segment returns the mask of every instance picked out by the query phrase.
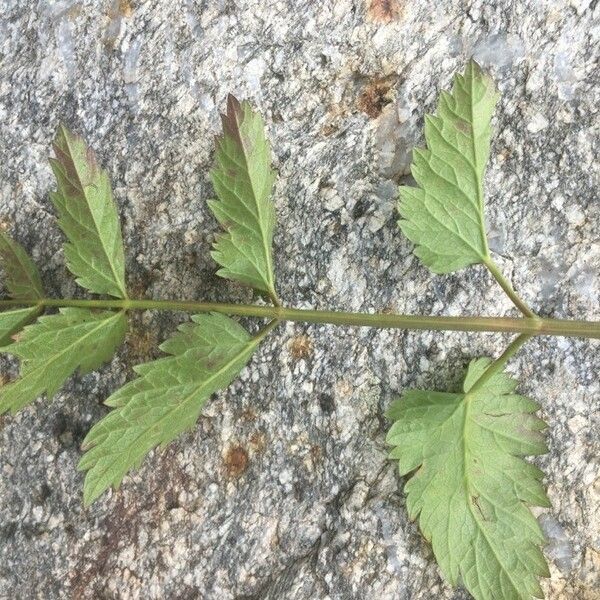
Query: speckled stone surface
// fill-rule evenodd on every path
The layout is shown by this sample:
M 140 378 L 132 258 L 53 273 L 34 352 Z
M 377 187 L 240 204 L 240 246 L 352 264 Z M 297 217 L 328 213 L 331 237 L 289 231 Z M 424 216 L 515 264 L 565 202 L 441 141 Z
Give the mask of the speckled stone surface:
M 514 310 L 482 267 L 435 277 L 420 265 L 394 224 L 396 185 L 407 177 L 411 148 L 421 141 L 423 115 L 471 55 L 493 74 L 502 93 L 486 186 L 491 246 L 519 292 L 543 315 L 600 320 L 599 83 L 600 8 L 595 0 L 485 1 L 363 0 L 214 0 L 84 1 L 0 0 L 0 220 L 33 253 L 51 295 L 81 295 L 64 267 L 60 236 L 47 194 L 54 184 L 46 159 L 59 120 L 87 136 L 112 176 L 126 243 L 129 286 L 133 296 L 250 301 L 251 293 L 216 277 L 208 249 L 218 228 L 204 205 L 212 193 L 208 177 L 218 119 L 227 91 L 252 100 L 265 115 L 279 177 L 274 193 L 279 223 L 275 241 L 278 286 L 286 303 L 304 307 L 445 314 L 514 314 Z M 100 402 L 132 375 L 131 366 L 156 355 L 156 346 L 185 316 L 148 313 L 132 317 L 129 339 L 110 365 L 91 375 L 72 379 L 51 404 L 42 399 L 18 415 L 0 419 L 0 598 L 339 600 L 465 599 L 441 579 L 430 550 L 406 515 L 401 479 L 386 458 L 384 410 L 401 391 L 414 386 L 455 389 L 471 356 L 500 354 L 508 338 L 489 334 L 412 333 L 287 324 L 270 337 L 235 384 L 213 398 L 194 432 L 149 458 L 138 472 L 88 510 L 81 508 L 82 476 L 76 470 L 83 435 L 106 411 Z M 538 513 L 547 536 L 551 578 L 544 583 L 548 599 L 593 600 L 600 584 L 600 481 L 597 474 L 600 344 L 582 340 L 541 338 L 528 344 L 509 368 L 521 381 L 520 390 L 542 403 L 551 453 L 535 461 L 546 471 L 552 508 Z M 15 364 L 4 361 L 2 374 L 15 374 Z

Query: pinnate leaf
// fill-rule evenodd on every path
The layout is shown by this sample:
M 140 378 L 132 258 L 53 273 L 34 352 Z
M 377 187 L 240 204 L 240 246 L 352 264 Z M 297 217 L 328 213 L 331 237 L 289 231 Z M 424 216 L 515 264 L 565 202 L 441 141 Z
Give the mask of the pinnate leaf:
M 93 312 L 87 309 L 65 308 L 55 315 L 40 317 L 37 322 L 25 328 L 16 342 L 6 347 L 0 348 L 0 352 L 6 352 L 21 359 L 21 377 L 0 389 L 0 414 L 8 411 L 15 412 L 44 393 L 50 398 L 55 394 L 65 381 L 70 376 L 78 369 L 82 373 L 90 372 L 112 357 L 114 352 L 124 339 L 126 331 L 126 318 L 124 312 Z
M 38 307 L 32 307 L 8 311 L 0 312 L 0 347 L 11 343 L 13 335 L 19 331 L 27 324 L 36 318 L 40 311 L 39 311 Z
M 453 586 L 461 582 L 477 600 L 524 600 L 543 596 L 537 577 L 549 575 L 540 547 L 544 536 L 527 506 L 549 506 L 542 482 L 543 472 L 521 458 L 526 455 L 542 454 L 547 451 L 541 431 L 546 425 L 533 414 L 540 408 L 534 401 L 514 393 L 516 382 L 504 373 L 496 374 L 474 392 L 468 392 L 490 363 L 489 359 L 477 359 L 470 364 L 461 394 L 430 391 L 410 391 L 392 405 L 387 416 L 394 422 L 387 437 L 388 443 L 394 446 L 390 456 L 398 461 L 401 476 L 417 470 L 405 485 L 409 515 L 414 519 L 418 517 L 421 530 L 431 544 L 440 568 Z
M 228 99 L 226 115 L 222 116 L 223 136 L 216 138 L 216 165 L 210 174 L 218 200 L 209 201 L 209 205 L 216 218 L 226 231 L 216 241 L 212 255 L 221 268 L 218 274 L 253 287 L 272 298 L 276 298 L 272 254 L 272 244 L 275 222 L 275 211 L 270 195 L 275 176 L 270 165 L 270 149 L 264 133 L 264 124 L 261 116 L 253 111 L 247 102 L 239 103 L 231 94 Z
M 491 120 L 498 96 L 492 80 L 471 60 L 463 74 L 455 77 L 451 93 L 441 92 L 436 114 L 425 116 L 425 134 L 427 149 L 414 149 L 411 170 L 418 187 L 400 186 L 400 200 L 398 208 L 401 218 L 399 225 L 404 234 L 416 245 L 415 254 L 435 273 L 446 273 L 458 270 L 468 265 L 485 262 L 489 257 L 484 216 L 483 176 L 489 155 L 491 132 Z
M 193 428 L 204 404 L 213 392 L 228 385 L 247 363 L 265 333 L 252 337 L 237 323 L 222 314 L 194 315 L 194 323 L 182 325 L 177 333 L 161 345 L 161 349 L 170 356 L 134 367 L 139 376 L 107 399 L 106 404 L 116 408 L 91 429 L 83 444 L 87 450 L 78 467 L 87 471 L 84 488 L 84 502 L 88 505 L 111 486 L 118 487 L 125 474 L 131 469 L 139 466 L 147 453 L 158 445 L 166 445 L 183 432 Z
M 39 272 L 32 260 L 20 244 L 13 240 L 4 232 L 0 229 L 0 266 L 4 271 L 6 279 L 5 286 L 11 296 L 16 299 L 27 299 L 29 300 L 43 298 L 44 294 Z
M 50 195 L 59 215 L 59 224 L 68 239 L 64 249 L 67 265 L 80 285 L 97 294 L 107 294 L 121 298 L 126 298 L 124 267 L 124 251 L 119 219 L 107 173 L 99 167 L 94 152 L 88 147 L 83 139 L 61 125 L 54 143 L 55 159 L 49 159 L 57 181 L 58 191 Z

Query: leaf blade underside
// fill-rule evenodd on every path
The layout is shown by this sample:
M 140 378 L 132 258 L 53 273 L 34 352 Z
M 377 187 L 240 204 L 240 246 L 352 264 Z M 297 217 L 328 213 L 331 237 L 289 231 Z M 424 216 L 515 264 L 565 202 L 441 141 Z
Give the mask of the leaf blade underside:
M 31 300 L 43 298 L 44 293 L 39 272 L 32 260 L 22 246 L 12 239 L 4 232 L 0 229 L 0 266 L 4 271 L 6 279 L 5 285 L 11 297 L 15 299 L 24 299 Z
M 4 346 L 10 344 L 12 340 L 12 336 L 21 330 L 26 325 L 34 319 L 39 313 L 39 308 L 34 306 L 15 310 L 0 312 L 0 346 Z
M 435 115 L 425 115 L 425 134 L 427 149 L 414 149 L 411 171 L 418 187 L 400 186 L 398 209 L 401 218 L 398 224 L 403 233 L 416 245 L 415 253 L 434 273 L 449 273 L 473 264 L 484 263 L 489 256 L 484 214 L 483 178 L 489 154 L 491 135 L 491 120 L 498 97 L 493 82 L 474 61 L 470 61 L 463 75 L 456 75 L 451 93 L 441 92 Z
M 537 576 L 548 576 L 548 569 L 540 548 L 544 541 L 543 535 L 528 506 L 550 506 L 542 484 L 543 472 L 520 457 L 547 452 L 541 431 L 546 424 L 533 414 L 539 407 L 535 402 L 513 393 L 517 383 L 504 373 L 493 375 L 486 384 L 470 395 L 468 390 L 490 363 L 489 359 L 477 359 L 470 364 L 462 394 L 412 390 L 394 403 L 387 414 L 394 422 L 386 441 L 394 447 L 389 457 L 398 460 L 400 475 L 416 470 L 405 486 L 409 514 L 412 519 L 418 518 L 423 535 L 431 544 L 440 568 L 453 586 L 461 583 L 478 600 L 530 600 L 532 596 L 543 597 Z
M 276 298 L 272 253 L 272 245 L 275 223 L 275 209 L 270 197 L 275 175 L 270 165 L 271 161 L 270 148 L 264 132 L 264 123 L 260 115 L 252 110 L 248 102 L 240 102 L 230 94 L 227 104 L 227 113 L 222 115 L 223 135 L 216 138 L 216 163 L 211 172 L 211 179 L 218 199 L 209 201 L 208 206 L 225 231 L 217 238 L 211 255 L 221 267 L 218 272 L 220 276 L 241 282 L 271 297 Z
M 25 328 L 17 341 L 6 347 L 0 348 L 0 352 L 4 352 L 15 356 L 21 360 L 20 378 L 0 388 L 0 415 L 8 411 L 14 413 L 46 392 L 49 399 L 55 394 L 69 376 L 78 370 L 83 374 L 92 371 L 110 359 L 125 337 L 127 321 L 124 312 L 93 312 L 87 309 L 63 308 L 59 314 L 40 317 L 36 323 Z
M 178 332 L 161 345 L 161 350 L 170 355 L 135 367 L 138 377 L 113 394 L 105 403 L 116 408 L 91 429 L 83 444 L 86 451 L 79 464 L 79 469 L 87 471 L 84 486 L 84 504 L 89 505 L 111 486 L 117 488 L 128 471 L 139 466 L 146 455 L 156 446 L 164 446 L 184 432 L 193 428 L 205 403 L 212 393 L 229 385 L 247 363 L 262 339 L 262 335 L 251 337 L 244 328 L 228 317 L 217 313 L 192 316 L 194 322 L 180 326 Z
M 83 139 L 61 125 L 53 145 L 56 157 L 49 160 L 57 182 L 58 191 L 51 193 L 51 199 L 59 215 L 58 223 L 68 240 L 63 247 L 68 268 L 77 277 L 76 281 L 83 287 L 97 294 L 106 294 L 120 298 L 126 298 L 124 251 L 120 223 L 108 175 L 98 164 L 94 152 L 88 147 Z

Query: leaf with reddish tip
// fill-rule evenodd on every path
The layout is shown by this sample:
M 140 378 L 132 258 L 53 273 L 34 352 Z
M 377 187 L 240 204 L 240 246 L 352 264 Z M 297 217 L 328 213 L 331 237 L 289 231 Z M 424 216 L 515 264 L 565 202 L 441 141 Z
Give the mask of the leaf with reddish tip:
M 67 265 L 80 285 L 97 294 L 107 294 L 120 298 L 126 298 L 124 266 L 124 252 L 120 224 L 107 172 L 99 167 L 94 152 L 88 147 L 83 139 L 61 125 L 53 146 L 57 158 L 49 160 L 58 183 L 58 191 L 50 195 L 59 215 L 59 224 L 68 239 L 64 249 Z
M 218 200 L 209 201 L 209 207 L 225 231 L 216 241 L 212 255 L 221 268 L 217 274 L 250 286 L 276 300 L 272 253 L 272 244 L 275 221 L 275 211 L 270 195 L 275 176 L 270 164 L 270 149 L 264 133 L 264 124 L 260 115 L 253 111 L 248 102 L 240 102 L 230 94 L 227 104 L 227 113 L 222 116 L 223 135 L 216 138 L 216 165 L 210 174 Z

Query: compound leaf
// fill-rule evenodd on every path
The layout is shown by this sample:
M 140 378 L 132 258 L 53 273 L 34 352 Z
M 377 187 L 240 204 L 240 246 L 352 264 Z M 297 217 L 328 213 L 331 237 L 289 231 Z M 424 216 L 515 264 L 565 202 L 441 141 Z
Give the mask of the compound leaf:
M 470 364 L 462 393 L 446 393 L 431 391 L 410 391 L 392 405 L 387 416 L 394 421 L 387 437 L 388 443 L 394 446 L 390 456 L 398 461 L 401 476 L 417 470 L 405 486 L 409 515 L 414 519 L 418 517 L 421 530 L 431 544 L 440 568 L 452 584 L 462 583 L 477 600 L 524 600 L 543 596 L 537 577 L 549 575 L 540 547 L 544 536 L 527 506 L 550 506 L 542 482 L 543 473 L 520 457 L 547 452 L 541 431 L 546 424 L 534 415 L 539 407 L 535 402 L 513 393 L 517 383 L 504 373 L 494 375 L 476 391 L 469 393 L 471 387 L 490 363 L 489 359 L 477 359 Z
M 11 344 L 12 336 L 22 329 L 27 324 L 36 318 L 40 311 L 39 308 L 34 306 L 34 307 L 25 308 L 2 312 L 0 312 L 0 346 Z
M 228 317 L 218 314 L 192 316 L 194 323 L 180 326 L 177 333 L 161 345 L 161 349 L 170 356 L 134 367 L 139 376 L 108 398 L 106 404 L 116 408 L 90 430 L 83 444 L 87 450 L 78 467 L 87 471 L 84 488 L 84 501 L 87 506 L 111 486 L 118 487 L 125 474 L 131 469 L 139 466 L 147 453 L 158 445 L 166 445 L 183 432 L 193 428 L 204 404 L 213 392 L 228 385 L 246 364 L 269 328 L 252 338 L 244 328 Z
M 222 115 L 223 135 L 216 138 L 216 166 L 211 172 L 211 178 L 218 200 L 209 201 L 209 207 L 226 232 L 217 239 L 212 255 L 221 268 L 217 274 L 251 286 L 274 299 L 276 298 L 272 254 L 272 244 L 275 221 L 275 211 L 270 195 L 275 176 L 270 166 L 270 149 L 264 133 L 264 124 L 261 116 L 253 111 L 247 102 L 241 102 L 229 95 L 226 115 Z
M 463 75 L 456 75 L 451 93 L 441 92 L 436 114 L 425 116 L 425 134 L 427 149 L 414 149 L 411 172 L 419 187 L 401 186 L 398 210 L 402 219 L 397 222 L 404 234 L 416 245 L 415 254 L 435 273 L 446 273 L 458 270 L 468 265 L 485 262 L 489 257 L 484 218 L 483 177 L 489 154 L 491 134 L 491 120 L 498 96 L 492 80 L 482 72 L 476 62 L 470 61 Z
M 44 294 L 40 276 L 37 268 L 27 253 L 22 246 L 12 239 L 4 232 L 0 230 L 0 267 L 3 268 L 6 278 L 5 286 L 11 296 L 16 299 L 25 299 L 30 300 L 43 298 Z
M 67 378 L 78 369 L 82 373 L 90 372 L 112 357 L 115 350 L 123 341 L 126 331 L 126 318 L 124 312 L 93 312 L 87 309 L 63 308 L 59 314 L 40 317 L 36 323 L 25 328 L 16 342 L 7 347 L 0 348 L 0 352 L 6 352 L 21 359 L 21 377 L 0 389 L 0 414 L 8 411 L 15 412 L 44 393 L 50 398 L 57 392 Z
M 126 298 L 124 266 L 124 251 L 119 219 L 107 173 L 99 167 L 94 152 L 88 147 L 83 139 L 61 126 L 58 132 L 53 146 L 56 156 L 50 162 L 58 184 L 58 191 L 51 194 L 51 199 L 59 214 L 59 224 L 68 239 L 64 249 L 67 265 L 80 285 L 97 294 L 107 294 L 120 298 Z

